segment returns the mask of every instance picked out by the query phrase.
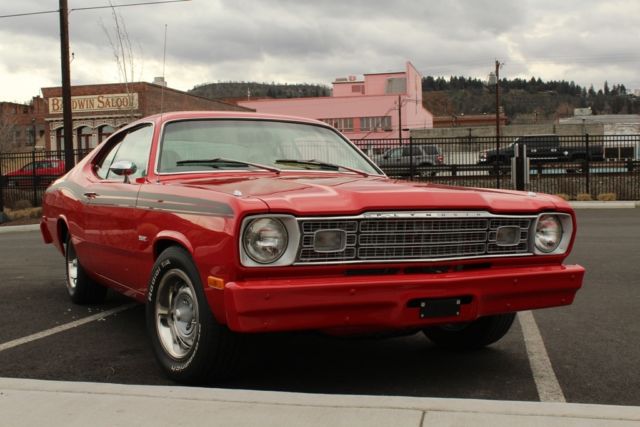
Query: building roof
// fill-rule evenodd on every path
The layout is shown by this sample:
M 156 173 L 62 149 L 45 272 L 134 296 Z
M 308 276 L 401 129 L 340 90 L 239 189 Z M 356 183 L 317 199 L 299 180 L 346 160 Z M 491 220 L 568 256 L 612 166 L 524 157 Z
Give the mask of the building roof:
M 565 124 L 582 124 L 583 122 L 589 123 L 612 124 L 640 124 L 640 115 L 632 114 L 609 114 L 607 115 L 597 115 L 579 116 L 575 116 L 563 119 L 560 119 L 560 123 Z

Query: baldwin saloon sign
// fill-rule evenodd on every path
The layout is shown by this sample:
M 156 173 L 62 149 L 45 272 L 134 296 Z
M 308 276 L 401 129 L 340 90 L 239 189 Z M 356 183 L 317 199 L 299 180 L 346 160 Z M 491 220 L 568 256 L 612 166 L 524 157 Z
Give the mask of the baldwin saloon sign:
M 116 111 L 128 111 L 138 109 L 138 93 L 132 93 L 131 94 L 123 93 L 119 94 L 111 94 L 80 96 L 73 96 L 71 100 L 72 106 L 72 112 Z M 51 114 L 62 113 L 63 107 L 61 97 L 53 97 L 48 99 L 49 113 Z

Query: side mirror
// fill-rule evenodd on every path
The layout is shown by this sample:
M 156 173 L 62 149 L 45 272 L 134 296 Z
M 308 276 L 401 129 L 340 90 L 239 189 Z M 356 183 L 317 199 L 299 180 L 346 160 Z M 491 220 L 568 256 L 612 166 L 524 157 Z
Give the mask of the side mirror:
M 109 167 L 110 171 L 119 176 L 124 176 L 124 183 L 130 183 L 129 176 L 134 174 L 137 170 L 137 167 L 134 162 L 123 160 L 114 163 Z

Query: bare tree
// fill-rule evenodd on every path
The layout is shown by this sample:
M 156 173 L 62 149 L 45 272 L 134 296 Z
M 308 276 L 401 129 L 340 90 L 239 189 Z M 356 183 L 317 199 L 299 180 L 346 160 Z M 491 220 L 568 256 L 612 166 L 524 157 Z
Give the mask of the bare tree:
M 132 96 L 130 85 L 135 79 L 136 64 L 134 51 L 124 18 L 118 13 L 110 0 L 109 2 L 112 12 L 113 27 L 110 29 L 102 22 L 100 23 L 112 49 L 120 77 L 121 82 L 125 84 L 125 90 L 131 102 Z M 129 114 L 133 120 L 133 109 L 129 109 Z

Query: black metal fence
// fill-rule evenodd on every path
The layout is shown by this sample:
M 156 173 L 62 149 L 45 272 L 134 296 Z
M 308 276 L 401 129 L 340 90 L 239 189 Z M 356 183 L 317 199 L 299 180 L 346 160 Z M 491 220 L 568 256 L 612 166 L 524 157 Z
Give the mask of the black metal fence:
M 57 151 L 33 151 L 17 153 L 0 153 L 0 213 L 3 208 L 16 209 L 40 206 L 44 190 L 56 179 L 65 173 L 64 153 Z M 84 157 L 91 150 L 74 150 L 74 158 L 76 163 Z
M 356 144 L 378 164 L 389 176 L 412 180 L 475 187 L 513 189 L 511 166 L 514 142 L 526 144 L 530 167 L 525 189 L 530 191 L 566 195 L 571 199 L 607 197 L 622 200 L 640 200 L 640 135 L 600 135 L 554 136 L 539 137 L 503 137 L 498 141 L 493 137 L 379 139 L 355 140 Z M 65 171 L 64 159 L 58 151 L 34 151 L 23 153 L 0 153 L 0 210 L 5 207 L 13 209 L 39 206 L 45 188 Z M 74 154 L 76 162 L 87 154 L 88 150 L 75 150 Z
M 511 173 L 511 161 L 514 155 L 514 142 L 526 144 L 530 167 L 526 189 L 530 191 L 566 195 L 573 199 L 590 197 L 595 200 L 599 197 L 614 198 L 620 200 L 640 200 L 640 135 L 584 135 L 568 136 L 546 135 L 544 136 L 502 137 L 497 141 L 495 137 L 418 138 L 353 140 L 353 142 L 372 158 L 389 176 L 412 180 L 474 187 L 514 189 Z

